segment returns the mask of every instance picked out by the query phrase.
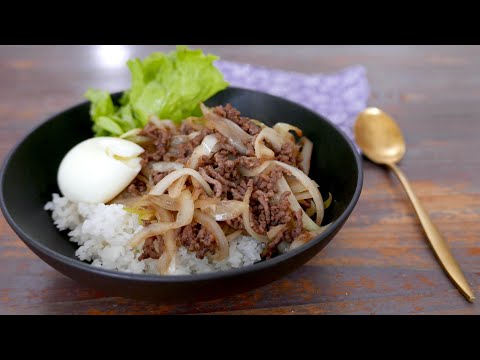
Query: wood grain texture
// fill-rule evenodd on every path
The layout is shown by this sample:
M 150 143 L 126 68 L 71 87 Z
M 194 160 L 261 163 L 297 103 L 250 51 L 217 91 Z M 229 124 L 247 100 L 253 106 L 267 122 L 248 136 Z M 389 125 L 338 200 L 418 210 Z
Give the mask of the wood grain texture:
M 2 217 L 0 221 L 0 314 L 180 314 L 203 313 L 228 314 L 480 314 L 480 303 L 468 304 L 446 277 L 435 260 L 412 209 L 397 180 L 383 169 L 365 162 L 365 181 L 362 196 L 350 219 L 333 241 L 318 255 L 290 276 L 253 291 L 224 299 L 192 304 L 166 305 L 106 296 L 97 290 L 84 287 L 65 277 L 42 262 L 17 237 Z M 356 63 L 366 66 L 373 93 L 369 103 L 383 108 L 399 121 L 407 142 L 407 154 L 400 165 L 410 179 L 417 194 L 448 241 L 476 294 L 480 297 L 480 142 L 480 46 L 201 46 L 206 50 L 227 59 L 304 72 L 331 72 Z M 125 68 L 106 67 L 99 59 L 99 46 L 2 46 L 0 50 L 0 156 L 2 160 L 10 149 L 30 128 L 50 115 L 81 101 L 85 88 L 96 87 L 116 91 L 128 87 L 129 75 Z M 132 46 L 127 49 L 133 56 L 144 56 L 154 50 L 168 50 L 167 46 Z

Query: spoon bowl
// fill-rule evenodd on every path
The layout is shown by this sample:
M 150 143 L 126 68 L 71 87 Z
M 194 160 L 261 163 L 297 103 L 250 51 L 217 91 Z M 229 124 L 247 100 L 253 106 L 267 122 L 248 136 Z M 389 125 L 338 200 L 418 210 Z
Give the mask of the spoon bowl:
M 390 164 L 395 163 L 401 160 L 405 154 L 406 150 L 405 141 L 401 130 L 394 120 L 388 114 L 377 108 L 372 107 L 364 110 L 358 117 L 354 130 L 357 143 L 367 157 L 377 164 Z

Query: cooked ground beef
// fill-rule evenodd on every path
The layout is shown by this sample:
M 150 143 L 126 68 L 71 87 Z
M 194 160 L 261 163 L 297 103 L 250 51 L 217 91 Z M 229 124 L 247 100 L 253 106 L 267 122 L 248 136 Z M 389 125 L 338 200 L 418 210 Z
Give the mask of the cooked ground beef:
M 165 127 L 161 128 L 157 127 L 152 123 L 148 123 L 143 129 L 140 133 L 140 135 L 145 136 L 151 139 L 151 143 L 146 148 L 144 153 L 142 153 L 142 166 L 146 164 L 151 161 L 161 161 L 168 150 L 172 136 L 170 130 Z
M 204 179 L 210 184 L 213 185 L 214 195 L 215 197 L 220 198 L 224 191 L 224 189 L 222 185 L 218 180 L 211 177 L 210 176 L 205 169 L 206 168 L 199 168 L 199 172 Z
M 152 180 L 155 186 L 158 182 L 159 182 L 165 177 L 173 171 L 172 169 L 172 171 L 162 172 L 155 172 L 157 171 L 152 172 Z
M 229 226 L 235 230 L 244 230 L 243 220 L 242 216 L 239 216 L 239 217 L 229 220 L 226 221 L 226 222 Z
M 212 110 L 218 115 L 228 119 L 232 121 L 241 127 L 245 131 L 251 135 L 256 135 L 262 130 L 259 126 L 254 123 L 247 117 L 242 117 L 239 111 L 230 104 L 223 106 L 217 106 Z
M 237 168 L 239 164 L 238 153 L 236 149 L 228 143 L 228 139 L 217 133 L 216 135 L 220 142 L 222 149 L 216 152 L 212 158 L 202 157 L 200 160 L 198 170 L 204 179 L 214 187 L 215 196 L 218 197 L 232 198 L 231 192 L 236 190 L 239 185 L 241 179 L 241 175 Z
M 282 145 L 280 152 L 276 153 L 276 155 L 275 159 L 277 160 L 296 167 L 302 161 L 300 151 L 300 146 L 296 144 L 286 143 Z
M 231 156 L 235 156 L 235 158 L 238 154 L 237 150 L 229 143 L 227 138 L 221 134 L 219 133 L 215 133 L 215 135 L 219 141 L 220 143 L 221 149 L 225 150 L 224 153 L 230 153 Z
M 155 259 L 159 259 L 164 250 L 164 239 L 160 236 L 155 236 L 146 239 L 143 246 L 143 253 L 139 256 L 138 260 L 142 260 L 150 258 Z
M 284 169 L 279 167 L 274 167 L 270 172 L 260 174 L 260 175 L 255 177 L 253 183 L 254 191 L 251 198 L 256 198 L 256 194 L 260 191 L 266 193 L 269 199 L 275 194 L 276 188 L 276 184 L 283 175 L 285 173 Z
M 264 259 L 268 259 L 272 257 L 277 251 L 277 247 L 280 242 L 282 241 L 284 236 L 288 231 L 287 229 L 284 229 L 280 232 L 270 241 L 262 252 L 261 257 Z
M 230 192 L 233 200 L 242 201 L 243 201 L 245 194 L 245 193 L 249 186 L 253 186 L 253 181 L 252 179 L 247 182 L 245 179 L 242 179 L 238 187 L 230 189 Z
M 204 137 L 213 132 L 209 129 L 204 129 L 196 136 L 191 140 L 186 134 L 174 136 L 168 128 L 160 128 L 149 122 L 139 134 L 151 139 L 150 143 L 145 146 L 145 151 L 142 155 L 142 167 L 152 161 L 175 161 L 185 163 L 191 155 L 195 147 L 199 145 L 203 141 Z M 183 129 L 189 134 L 195 131 L 194 129 Z
M 197 131 L 193 125 L 188 122 L 183 122 L 179 129 L 181 134 L 188 135 L 192 133 Z
M 302 210 L 300 209 L 294 213 L 295 220 L 295 228 L 291 229 L 285 228 L 272 239 L 264 250 L 261 255 L 262 258 L 266 259 L 270 258 L 278 251 L 277 246 L 282 241 L 286 241 L 290 243 L 302 234 L 304 233 L 303 226 L 302 214 Z
M 251 142 L 247 142 L 243 144 L 247 147 L 246 156 L 251 157 L 255 157 L 255 151 L 254 146 L 256 139 L 256 135 L 255 135 L 252 140 Z
M 228 179 L 238 180 L 239 174 L 235 168 L 235 162 L 229 160 L 223 163 L 219 163 L 217 167 L 213 169 L 213 166 L 209 165 L 203 168 L 206 170 L 209 175 L 218 181 L 224 186 L 226 187 L 224 192 L 226 192 L 229 187 L 236 187 L 238 184 Z M 227 163 L 231 162 L 231 166 Z
M 237 159 L 239 165 L 244 167 L 248 169 L 251 169 L 256 167 L 260 165 L 261 163 L 260 159 L 253 157 L 242 156 Z
M 288 200 L 289 192 L 286 192 L 281 195 L 278 203 L 271 206 L 271 212 L 270 225 L 275 226 L 288 223 L 292 218 L 289 201 Z
M 295 215 L 295 220 L 296 226 L 292 231 L 291 233 L 292 241 L 296 238 L 302 233 L 303 229 L 303 222 L 302 217 L 303 211 L 300 209 L 294 213 Z
M 237 168 L 242 161 L 238 159 L 236 160 L 226 160 L 222 162 L 209 161 L 208 164 L 217 163 L 216 168 L 212 165 L 206 165 L 198 169 L 203 178 L 212 185 L 216 196 L 225 199 L 231 199 L 243 201 L 246 191 L 249 186 L 253 188 L 250 200 L 250 219 L 251 225 L 254 231 L 260 234 L 266 234 L 270 226 L 287 223 L 291 218 L 287 193 L 281 195 L 279 203 L 274 205 L 270 205 L 271 199 L 277 192 L 275 184 L 286 172 L 283 168 L 277 167 L 268 172 L 255 177 L 252 179 L 246 178 L 242 178 Z M 238 221 L 227 222 L 233 229 L 243 229 L 243 224 L 241 228 Z
M 129 185 L 127 189 L 129 193 L 135 196 L 140 196 L 144 194 L 147 190 L 147 187 L 145 183 L 139 179 L 137 178 L 136 177 L 130 185 Z
M 177 245 L 179 246 L 183 245 L 189 250 L 187 251 L 195 252 L 198 259 L 203 259 L 208 251 L 212 254 L 215 254 L 216 248 L 216 243 L 215 239 L 212 234 L 207 231 L 204 227 L 199 224 L 189 224 L 181 229 L 179 237 L 177 237 Z
M 283 241 L 292 242 L 296 237 L 306 235 L 302 228 L 302 211 L 292 212 L 288 199 L 289 193 L 279 194 L 276 184 L 281 177 L 290 174 L 281 167 L 275 167 L 268 172 L 254 177 L 243 177 L 240 172 L 240 167 L 252 169 L 260 165 L 261 161 L 255 157 L 254 142 L 261 128 L 247 117 L 242 117 L 239 111 L 229 104 L 214 108 L 215 113 L 232 121 L 253 137 L 246 145 L 247 149 L 246 155 L 242 155 L 229 143 L 227 138 L 216 132 L 199 126 L 191 121 L 184 122 L 176 133 L 167 128 L 159 128 L 153 124 L 148 124 L 140 134 L 148 137 L 152 140 L 145 147 L 142 165 L 146 166 L 149 162 L 166 161 L 187 162 L 194 150 L 208 134 L 214 133 L 218 139 L 221 148 L 211 158 L 201 157 L 197 170 L 212 187 L 215 197 L 225 200 L 233 200 L 243 201 L 247 188 L 252 187 L 252 194 L 250 200 L 250 220 L 253 230 L 258 233 L 264 235 L 274 226 L 285 224 L 295 224 L 294 228 L 290 225 L 270 241 L 262 256 L 267 258 L 273 256 L 279 243 Z M 178 230 L 177 243 L 196 253 L 197 257 L 201 259 L 209 252 L 215 254 L 216 242 L 212 234 L 198 224 L 193 223 Z M 287 143 L 282 146 L 281 150 L 275 153 L 275 160 L 296 166 L 301 162 L 300 145 Z M 153 237 L 146 240 L 141 259 L 153 258 L 158 259 L 163 251 L 164 243 L 161 237 Z M 129 192 L 136 196 L 143 195 L 146 191 L 146 185 L 136 178 L 128 188 Z M 222 224 L 236 230 L 244 230 L 242 215 Z M 151 177 L 155 185 L 162 180 L 169 172 L 154 172 Z M 299 201 L 304 209 L 311 206 L 311 200 Z
M 213 132 L 209 129 L 204 129 L 197 135 L 192 139 L 185 135 L 178 135 L 173 138 L 167 153 L 165 153 L 163 157 L 163 161 L 186 163 L 192 154 L 194 150 L 203 140 L 205 136 Z
M 288 211 L 278 211 L 284 208 L 289 209 L 289 204 L 287 199 L 288 193 L 285 193 L 281 195 L 279 203 L 276 205 L 270 205 L 270 201 L 278 191 L 275 185 L 282 176 L 284 172 L 283 168 L 276 167 L 269 172 L 259 175 L 253 179 L 253 189 L 252 196 L 250 200 L 250 219 L 252 227 L 258 234 L 266 234 L 270 226 L 272 226 L 272 220 L 274 220 L 275 225 L 286 223 L 290 220 Z
M 141 180 L 137 178 L 136 177 L 128 187 L 127 189 L 129 193 L 135 196 L 140 196 L 145 195 L 147 191 L 147 187 L 145 183 Z M 171 172 L 172 171 L 166 172 L 155 172 L 155 170 L 152 174 L 152 178 L 154 185 L 155 185 Z

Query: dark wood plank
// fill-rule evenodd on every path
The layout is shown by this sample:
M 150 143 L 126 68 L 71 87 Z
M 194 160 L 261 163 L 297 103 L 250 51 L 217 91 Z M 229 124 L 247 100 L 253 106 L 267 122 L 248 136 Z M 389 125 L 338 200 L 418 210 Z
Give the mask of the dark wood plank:
M 109 297 L 97 290 L 84 287 L 58 273 L 40 260 L 20 241 L 2 217 L 0 221 L 0 314 L 177 314 L 198 313 L 255 314 L 480 314 L 480 305 L 467 303 L 445 277 L 430 250 L 411 208 L 395 178 L 373 164 L 365 163 L 365 185 L 359 204 L 343 229 L 327 248 L 299 270 L 278 281 L 256 290 L 228 298 L 193 304 L 166 305 Z M 480 135 L 480 79 L 477 75 L 480 64 L 480 46 L 201 46 L 206 50 L 227 59 L 310 73 L 335 71 L 354 64 L 366 65 L 372 90 L 371 104 L 382 107 L 397 119 L 405 134 L 409 149 L 401 165 L 411 180 L 418 195 L 448 240 L 476 293 L 480 293 L 480 179 L 479 139 Z M 129 73 L 123 68 L 106 68 L 99 59 L 99 48 L 91 46 L 2 46 L 0 52 L 0 159 L 33 126 L 52 114 L 83 100 L 81 95 L 90 86 L 116 91 L 128 87 Z M 170 46 L 133 46 L 126 49 L 131 55 L 144 56 L 154 50 L 169 50 Z

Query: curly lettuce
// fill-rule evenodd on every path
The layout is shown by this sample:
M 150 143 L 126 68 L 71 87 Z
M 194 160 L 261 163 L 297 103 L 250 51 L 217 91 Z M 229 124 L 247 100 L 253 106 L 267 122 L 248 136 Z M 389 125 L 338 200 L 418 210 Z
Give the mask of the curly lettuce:
M 155 115 L 160 119 L 168 119 L 178 122 L 187 117 L 199 114 L 199 104 L 224 89 L 229 85 L 224 79 L 222 74 L 213 64 L 218 57 L 210 54 L 206 55 L 200 50 L 191 50 L 184 46 L 178 46 L 176 50 L 169 53 L 154 52 L 142 60 L 136 58 L 128 61 L 127 65 L 131 73 L 131 87 L 123 95 L 119 102 L 120 106 L 115 106 L 109 93 L 105 91 L 90 89 L 85 93 L 85 97 L 91 102 L 90 113 L 93 123 L 93 130 L 96 136 L 119 136 L 132 129 L 144 127 L 147 123 L 150 116 Z

